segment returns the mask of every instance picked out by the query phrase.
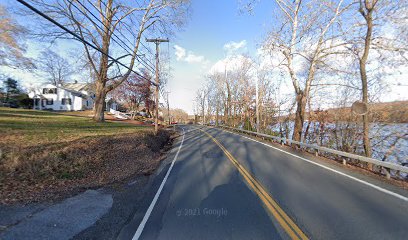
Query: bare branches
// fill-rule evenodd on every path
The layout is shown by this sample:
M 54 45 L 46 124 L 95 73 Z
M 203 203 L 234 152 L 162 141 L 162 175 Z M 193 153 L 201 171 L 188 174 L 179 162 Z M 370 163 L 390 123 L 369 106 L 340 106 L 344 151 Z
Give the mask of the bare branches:
M 82 39 L 86 39 L 96 45 L 95 49 L 90 48 L 83 41 L 84 50 L 90 65 L 94 73 L 96 85 L 96 111 L 95 120 L 99 121 L 103 121 L 103 107 L 105 95 L 127 80 L 133 70 L 138 55 L 140 43 L 143 34 L 147 31 L 154 32 L 154 28 L 162 19 L 163 23 L 159 27 L 169 28 L 173 28 L 174 25 L 170 18 L 177 18 L 182 19 L 185 9 L 184 5 L 188 5 L 188 1 L 171 0 L 167 1 L 155 0 L 144 1 L 143 3 L 137 2 L 129 2 L 125 4 L 118 4 L 112 0 L 98 0 L 94 1 L 88 0 L 55 0 L 51 2 L 40 0 L 34 0 L 39 5 L 41 5 L 44 11 L 56 18 L 63 24 L 67 24 Z M 131 47 L 118 37 L 117 33 L 121 34 L 131 43 Z M 128 34 L 122 34 L 120 26 L 127 26 Z M 116 53 L 119 57 L 111 57 L 111 53 Z M 126 65 L 118 61 L 119 59 L 128 63 Z M 121 47 L 120 51 L 112 51 L 117 49 L 117 47 Z M 64 37 L 58 34 L 54 37 Z M 130 41 L 128 37 L 134 37 Z M 150 65 L 144 63 L 145 67 Z M 126 71 L 122 70 L 126 67 Z
M 0 65 L 3 65 L 13 67 L 33 68 L 35 67 L 31 60 L 24 56 L 26 51 L 26 47 L 22 40 L 28 31 L 27 29 L 17 23 L 9 14 L 6 8 L 0 5 Z
M 52 84 L 56 86 L 59 84 L 62 84 L 68 81 L 70 76 L 75 72 L 71 67 L 67 60 L 51 50 L 47 50 L 42 52 L 41 53 L 41 59 L 38 61 L 39 69 L 47 75 L 42 77 L 46 78 Z

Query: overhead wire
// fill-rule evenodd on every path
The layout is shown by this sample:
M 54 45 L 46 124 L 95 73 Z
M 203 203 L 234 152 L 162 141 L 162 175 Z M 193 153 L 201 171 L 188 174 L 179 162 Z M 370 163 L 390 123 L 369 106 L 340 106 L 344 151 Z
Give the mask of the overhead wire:
M 125 27 L 132 36 L 136 39 L 137 39 L 137 37 L 133 32 L 128 26 L 126 23 L 122 22 L 121 22 L 118 24 L 125 26 Z M 149 60 L 150 59 L 146 59 L 148 58 L 144 59 L 152 65 L 147 64 L 152 70 L 153 68 L 153 72 L 155 71 L 153 66 L 155 65 Z M 144 45 L 142 41 L 140 41 L 139 44 L 149 51 L 150 54 L 154 55 L 149 48 L 148 48 Z M 131 44 L 133 44 L 123 33 L 119 31 L 120 34 Z M 86 0 L 97 10 L 100 14 L 100 10 L 89 0 Z M 138 54 L 137 58 L 139 62 L 140 60 L 140 56 Z M 101 3 L 106 7 L 107 7 L 106 3 L 102 2 Z M 119 21 L 119 20 L 115 15 L 114 18 L 117 20 L 115 21 Z M 140 8 L 140 5 L 139 6 Z
M 156 83 L 144 77 L 144 76 L 130 68 L 115 58 L 106 53 L 93 44 L 83 38 L 59 23 L 47 15 L 42 12 L 38 9 L 30 4 L 24 0 L 15 0 L 17 1 L 34 12 L 42 17 L 48 21 L 52 23 L 71 35 L 84 44 L 89 46 L 95 50 L 101 53 L 109 58 L 114 62 L 129 70 L 145 80 L 151 82 L 156 87 Z
M 133 49 L 128 45 L 118 36 L 117 36 L 115 32 L 112 32 L 112 37 L 111 39 L 130 55 L 132 55 Z M 81 5 L 84 9 L 86 11 L 92 16 L 107 29 L 110 31 L 110 28 L 103 23 L 98 17 L 93 14 L 91 10 L 87 8 L 84 4 L 79 1 L 74 1 Z M 97 24 L 85 13 L 81 11 L 78 7 L 73 4 L 71 0 L 72 5 L 82 13 L 96 26 L 101 30 L 106 31 L 103 29 Z M 147 68 L 151 71 L 154 72 L 154 68 L 148 64 L 142 61 L 140 61 L 140 57 L 136 56 L 138 62 L 146 68 Z M 105 18 L 105 17 L 100 11 L 91 1 L 87 0 L 101 15 L 101 16 Z M 119 31 L 118 32 L 127 40 L 132 44 L 133 44 L 124 34 Z M 114 37 L 116 37 L 121 43 L 125 45 L 127 49 L 124 48 Z M 130 53 L 126 50 L 130 50 Z
M 106 19 L 97 7 L 89 0 L 87 0 L 88 3 Z M 133 44 L 122 32 L 118 31 L 131 45 Z M 154 68 L 152 65 L 154 65 L 151 61 L 147 59 L 147 60 L 151 65 L 147 64 L 151 69 L 155 69 Z M 137 38 L 133 33 L 131 29 L 129 31 L 128 27 L 127 29 L 136 40 Z M 138 42 L 143 46 L 145 46 L 142 41 Z M 106 8 L 107 6 L 104 2 L 101 2 Z M 138 54 L 137 57 L 138 61 L 140 61 L 140 58 Z M 115 16 L 113 17 L 115 17 L 118 22 L 120 20 Z M 119 24 L 124 24 L 123 22 L 119 22 Z M 153 54 L 149 49 L 148 49 L 151 54 Z M 125 42 L 124 44 L 127 46 L 128 46 Z M 120 39 L 119 36 L 118 39 Z M 103 24 L 102 21 L 101 23 Z M 115 36 L 117 37 L 116 34 Z M 123 42 L 122 39 L 121 41 Z

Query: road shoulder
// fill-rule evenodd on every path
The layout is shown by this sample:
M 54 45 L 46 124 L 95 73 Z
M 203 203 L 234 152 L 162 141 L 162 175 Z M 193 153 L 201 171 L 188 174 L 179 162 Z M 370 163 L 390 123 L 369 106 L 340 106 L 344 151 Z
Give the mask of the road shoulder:
M 302 158 L 315 163 L 322 166 L 338 171 L 344 174 L 363 181 L 368 183 L 398 194 L 405 197 L 408 197 L 408 184 L 405 182 L 393 179 L 387 179 L 383 176 L 378 175 L 358 167 L 350 165 L 344 165 L 334 160 L 330 159 L 320 156 L 316 156 L 310 153 L 294 149 L 288 146 L 283 146 L 275 142 L 268 141 L 257 137 L 250 136 L 245 134 L 233 132 L 223 129 L 211 127 L 207 129 L 215 129 L 216 131 L 220 131 L 226 134 L 230 134 L 238 136 L 249 141 L 256 142 L 268 147 L 272 148 L 277 149 L 287 154 L 291 154 L 297 156 L 296 158 L 302 160 Z

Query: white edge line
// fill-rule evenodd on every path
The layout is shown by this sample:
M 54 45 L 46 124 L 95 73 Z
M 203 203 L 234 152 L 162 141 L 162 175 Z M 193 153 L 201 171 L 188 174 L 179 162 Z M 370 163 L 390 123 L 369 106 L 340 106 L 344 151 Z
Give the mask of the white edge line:
M 177 158 L 181 148 L 183 144 L 185 134 L 184 132 L 184 128 L 182 128 L 183 131 L 183 135 L 182 140 L 175 156 L 163 180 L 151 203 L 144 216 L 135 234 L 132 239 L 133 240 L 138 240 L 142 233 L 146 223 L 149 218 L 154 207 L 160 195 L 163 188 L 172 169 Z
M 397 193 L 391 191 L 380 187 L 373 184 L 357 178 L 349 175 L 340 171 L 336 170 L 326 166 L 307 159 L 288 152 L 270 145 L 256 140 L 242 135 L 237 133 L 232 132 L 227 130 L 221 129 L 223 131 L 231 133 L 259 143 L 274 149 L 285 153 L 305 161 L 323 168 L 330 171 L 334 172 L 338 174 L 356 181 L 371 187 L 377 190 L 387 194 L 391 195 L 404 201 L 408 202 L 408 197 L 406 197 Z

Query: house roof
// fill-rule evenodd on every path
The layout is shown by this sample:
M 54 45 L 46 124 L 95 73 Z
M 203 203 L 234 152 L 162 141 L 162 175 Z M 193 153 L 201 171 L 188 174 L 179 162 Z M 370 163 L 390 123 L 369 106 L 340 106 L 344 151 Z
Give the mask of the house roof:
M 70 90 L 78 92 L 85 91 L 89 91 L 91 89 L 89 84 L 85 83 L 66 83 L 62 85 L 62 89 L 63 88 L 67 90 Z
M 29 93 L 29 97 L 31 98 L 36 97 L 45 98 L 42 93 L 42 88 L 58 88 L 63 89 L 72 93 L 73 95 L 78 96 L 83 98 L 92 97 L 92 93 L 93 93 L 91 85 L 87 83 L 67 83 L 59 85 L 47 84 L 46 84 L 37 89 L 36 89 Z
M 90 92 L 89 92 L 91 89 L 90 85 L 86 83 L 65 83 L 58 87 L 66 90 L 71 92 L 73 94 L 80 97 L 85 98 L 90 95 Z

